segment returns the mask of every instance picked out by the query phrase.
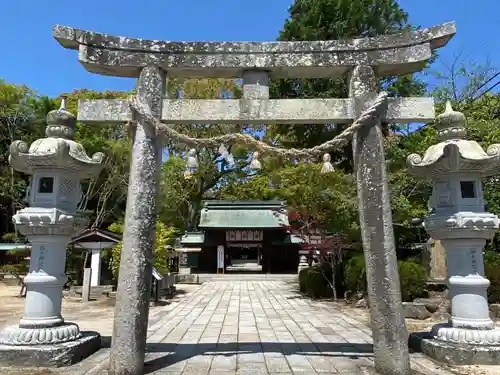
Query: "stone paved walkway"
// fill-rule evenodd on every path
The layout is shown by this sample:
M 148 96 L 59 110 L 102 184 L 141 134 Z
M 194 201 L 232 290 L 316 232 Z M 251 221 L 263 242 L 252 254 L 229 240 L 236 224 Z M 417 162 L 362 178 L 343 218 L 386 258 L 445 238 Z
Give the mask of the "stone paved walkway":
M 334 307 L 304 299 L 294 292 L 291 284 L 283 281 L 216 281 L 206 283 L 198 290 L 150 326 L 146 359 L 146 373 L 162 375 L 222 375 L 301 374 L 305 375 L 324 374 L 362 374 L 373 365 L 373 359 L 370 330 L 356 319 L 341 312 Z M 413 367 L 427 374 L 447 374 L 422 358 L 414 358 Z M 108 353 L 102 352 L 93 357 L 92 362 L 104 362 Z M 96 368 L 86 374 L 102 373 Z

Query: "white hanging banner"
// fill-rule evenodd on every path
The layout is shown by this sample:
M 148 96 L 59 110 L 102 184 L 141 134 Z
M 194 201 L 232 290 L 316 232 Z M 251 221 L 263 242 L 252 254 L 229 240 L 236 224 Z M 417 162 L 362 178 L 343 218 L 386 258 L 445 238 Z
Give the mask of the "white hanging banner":
M 222 245 L 218 245 L 217 248 L 217 265 L 218 269 L 224 269 L 224 246 Z

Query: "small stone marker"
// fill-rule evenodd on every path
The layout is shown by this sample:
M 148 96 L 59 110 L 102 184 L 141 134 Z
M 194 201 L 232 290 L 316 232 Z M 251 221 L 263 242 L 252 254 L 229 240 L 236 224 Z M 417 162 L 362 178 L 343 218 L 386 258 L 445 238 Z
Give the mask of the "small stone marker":
M 91 289 L 92 269 L 90 268 L 85 268 L 84 271 L 83 281 L 82 290 L 82 302 L 89 302 L 90 300 Z
M 439 240 L 431 240 L 429 244 L 429 280 L 437 282 L 445 282 L 447 278 L 446 261 L 446 256 L 445 251 Z

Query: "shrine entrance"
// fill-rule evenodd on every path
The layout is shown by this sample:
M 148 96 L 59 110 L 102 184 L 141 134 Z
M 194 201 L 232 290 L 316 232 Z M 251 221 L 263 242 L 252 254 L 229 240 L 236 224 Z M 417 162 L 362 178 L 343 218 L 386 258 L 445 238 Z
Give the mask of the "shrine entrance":
M 262 272 L 262 267 L 261 263 L 262 255 L 263 230 L 226 230 L 226 254 L 225 270 L 228 272 Z
M 261 255 L 261 244 L 231 244 L 227 246 L 226 272 L 262 272 Z
M 289 224 L 284 202 L 278 201 L 205 201 L 200 215 L 199 232 L 187 232 L 181 239 L 182 251 L 190 256 L 183 266 L 186 272 L 193 273 L 215 273 L 220 270 L 219 257 L 219 250 L 223 251 L 224 272 L 267 273 L 287 273 L 296 274 L 298 266 L 298 254 L 300 247 L 300 242 L 290 234 L 287 228 Z

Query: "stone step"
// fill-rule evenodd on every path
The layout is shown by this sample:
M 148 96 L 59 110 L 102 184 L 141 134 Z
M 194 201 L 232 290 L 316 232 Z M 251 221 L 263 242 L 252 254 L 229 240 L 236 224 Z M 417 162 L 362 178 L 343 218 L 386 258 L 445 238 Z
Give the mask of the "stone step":
M 292 282 L 297 281 L 297 274 L 273 274 L 251 273 L 228 273 L 222 274 L 180 274 L 176 275 L 176 283 L 201 284 L 205 282 L 216 281 L 283 281 Z

